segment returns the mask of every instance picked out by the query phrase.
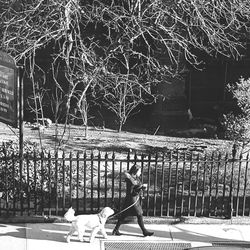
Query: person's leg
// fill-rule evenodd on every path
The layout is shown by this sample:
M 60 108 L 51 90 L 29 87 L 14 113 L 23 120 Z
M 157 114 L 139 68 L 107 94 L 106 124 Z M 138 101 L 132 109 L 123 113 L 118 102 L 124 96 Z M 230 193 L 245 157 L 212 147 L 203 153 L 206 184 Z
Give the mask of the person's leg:
M 126 216 L 125 212 L 123 215 L 122 213 L 119 217 L 115 227 L 112 233 L 112 235 L 116 235 L 120 236 L 121 234 L 119 231 L 119 229 L 121 225 L 126 217 Z
M 144 236 L 151 236 L 155 233 L 154 232 L 150 232 L 147 230 L 146 229 L 144 225 L 143 218 L 143 216 L 141 215 L 137 215 L 137 217 L 138 223 L 142 231 Z
M 121 227 L 122 222 L 119 218 L 118 220 L 115 227 L 112 232 L 112 235 L 116 235 L 120 236 L 121 234 L 119 231 L 120 225 Z

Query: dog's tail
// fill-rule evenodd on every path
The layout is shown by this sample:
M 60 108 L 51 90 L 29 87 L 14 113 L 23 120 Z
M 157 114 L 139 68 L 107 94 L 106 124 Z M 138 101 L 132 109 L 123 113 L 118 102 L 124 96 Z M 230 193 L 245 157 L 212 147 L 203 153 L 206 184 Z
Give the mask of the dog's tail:
M 68 209 L 68 211 L 64 214 L 64 218 L 69 222 L 71 222 L 75 220 L 76 220 L 76 216 L 74 215 L 75 213 L 75 211 L 72 207 Z

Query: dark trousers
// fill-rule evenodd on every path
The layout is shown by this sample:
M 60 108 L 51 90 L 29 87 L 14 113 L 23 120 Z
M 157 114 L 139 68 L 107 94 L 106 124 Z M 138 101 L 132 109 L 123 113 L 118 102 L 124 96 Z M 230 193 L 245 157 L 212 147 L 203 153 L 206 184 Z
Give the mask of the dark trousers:
M 145 227 L 144 224 L 143 220 L 143 216 L 139 214 L 135 215 L 137 216 L 137 220 L 138 224 L 140 227 L 144 235 L 145 234 L 148 232 Z M 124 223 L 124 219 L 128 216 L 125 214 L 123 215 L 122 213 L 118 220 L 114 229 L 114 231 L 118 231 L 121 225 L 122 224 Z

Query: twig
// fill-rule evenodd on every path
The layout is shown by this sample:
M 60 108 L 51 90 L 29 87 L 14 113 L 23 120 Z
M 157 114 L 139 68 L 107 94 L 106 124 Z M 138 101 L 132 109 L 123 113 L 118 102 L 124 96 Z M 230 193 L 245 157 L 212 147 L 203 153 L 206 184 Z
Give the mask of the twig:
M 17 138 L 19 138 L 19 134 L 18 136 L 17 134 L 8 124 L 7 126 L 13 133 L 13 134 L 17 136 Z
M 158 131 L 160 127 L 160 124 L 155 131 L 153 135 L 157 135 L 156 134 Z

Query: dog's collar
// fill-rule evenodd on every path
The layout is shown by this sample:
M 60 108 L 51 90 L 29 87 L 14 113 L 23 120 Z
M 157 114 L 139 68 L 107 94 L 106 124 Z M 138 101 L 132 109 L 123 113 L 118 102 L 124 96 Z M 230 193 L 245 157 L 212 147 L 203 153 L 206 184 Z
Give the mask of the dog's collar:
M 100 224 L 102 224 L 102 219 L 99 213 L 98 216 Z

